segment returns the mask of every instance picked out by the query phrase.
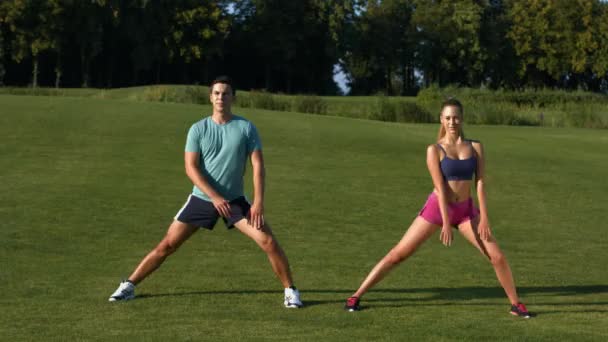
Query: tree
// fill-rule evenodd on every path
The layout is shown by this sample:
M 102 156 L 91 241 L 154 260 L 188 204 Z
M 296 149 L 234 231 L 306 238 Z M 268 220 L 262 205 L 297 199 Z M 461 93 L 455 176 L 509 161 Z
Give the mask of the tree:
M 323 49 L 311 50 L 316 53 L 315 59 L 318 63 L 315 63 L 316 68 L 311 72 L 307 72 L 308 80 L 307 92 L 334 95 L 343 93 L 334 80 L 334 71 L 336 66 L 341 67 L 340 63 L 340 59 L 343 55 L 346 39 L 342 38 L 347 35 L 349 23 L 353 21 L 358 4 L 358 0 L 313 0 L 313 8 L 318 14 L 315 23 L 317 30 L 317 37 L 309 38 L 323 44 Z
M 154 77 L 155 83 L 161 83 L 161 70 L 163 63 L 170 62 L 170 55 L 168 46 L 164 41 L 169 37 L 172 19 L 175 15 L 174 1 L 170 0 L 163 0 L 161 1 L 150 1 L 145 4 L 142 11 L 139 12 L 138 20 L 135 24 L 131 25 L 131 29 L 134 45 L 134 50 L 131 54 L 136 76 L 139 71 L 154 70 Z
M 390 0 L 380 1 L 369 0 L 359 3 L 355 10 L 356 14 L 350 24 L 351 30 L 345 37 L 345 47 L 341 58 L 343 69 L 351 76 L 350 85 L 352 94 L 367 94 L 379 91 L 392 95 L 410 93 L 415 87 L 415 80 L 414 76 L 415 60 L 414 28 L 411 23 L 411 19 L 414 8 L 412 0 Z
M 566 21 L 559 27 L 567 27 L 569 32 L 568 41 L 571 46 L 567 50 L 568 59 L 570 63 L 570 73 L 568 79 L 573 81 L 569 86 L 599 91 L 599 80 L 604 79 L 608 68 L 608 49 L 606 46 L 608 43 L 608 33 L 603 30 L 608 29 L 607 16 L 607 10 L 608 6 L 605 2 L 584 0 L 578 0 L 573 2 L 564 3 L 563 7 L 569 10 L 567 19 L 560 16 L 561 21 Z
M 333 79 L 333 67 L 337 63 L 338 53 L 336 34 L 341 28 L 339 9 L 334 12 L 339 1 L 306 0 L 298 1 L 261 0 L 248 0 L 234 3 L 234 26 L 229 36 L 227 62 L 242 77 L 249 80 L 245 86 L 251 88 L 262 88 L 271 91 L 335 94 L 339 91 Z
M 223 43 L 229 29 L 230 22 L 226 16 L 221 6 L 216 2 L 202 2 L 194 0 L 185 0 L 173 5 L 177 7 L 170 21 L 170 25 L 168 35 L 164 37 L 164 42 L 169 52 L 169 60 L 174 60 L 179 57 L 185 64 L 189 64 L 196 60 L 202 60 L 204 63 L 205 82 L 208 77 L 207 64 L 210 58 L 214 56 L 222 53 Z
M 5 53 L 4 42 L 4 36 L 2 27 L 0 25 L 0 86 L 4 86 L 4 76 L 6 72 L 4 65 L 4 57 Z
M 509 14 L 512 24 L 508 34 L 520 59 L 520 75 L 536 85 L 542 85 L 562 83 L 571 87 L 587 87 L 588 76 L 606 69 L 601 61 L 604 54 L 601 45 L 604 34 L 601 30 L 605 25 L 601 20 L 602 10 L 607 6 L 597 0 L 526 0 L 510 2 Z
M 480 38 L 480 43 L 482 47 L 486 52 L 487 57 L 484 64 L 482 85 L 492 88 L 515 88 L 519 86 L 520 79 L 517 75 L 519 65 L 517 56 L 514 48 L 511 42 L 507 37 L 507 33 L 510 27 L 507 13 L 507 9 L 503 0 L 490 0 L 484 8 L 483 14 L 481 19 Z
M 412 19 L 418 35 L 418 59 L 427 85 L 436 82 L 440 85 L 455 83 L 470 86 L 478 85 L 483 79 L 483 72 L 487 58 L 487 52 L 480 42 L 481 19 L 486 5 L 486 1 L 458 0 L 451 1 L 443 0 L 432 1 L 422 0 L 416 0 L 414 14 Z
M 0 86 L 4 86 L 4 76 L 6 72 L 5 65 L 6 46 L 5 43 L 5 32 L 6 26 L 4 22 L 5 18 L 5 9 L 6 3 L 0 3 Z
M 593 36 L 597 39 L 597 49 L 591 53 L 591 70 L 593 74 L 599 82 L 595 90 L 603 90 L 604 92 L 608 92 L 608 3 L 604 2 L 601 2 L 598 7 L 597 20 L 594 20 L 597 26 L 595 28 Z
M 38 87 L 39 60 L 39 56 L 53 47 L 53 41 L 50 35 L 50 26 L 52 22 L 52 3 L 47 1 L 25 0 L 6 0 L 2 6 L 3 22 L 7 24 L 14 37 L 12 48 L 12 59 L 20 64 L 24 59 L 32 57 L 32 76 L 31 83 L 33 87 Z
M 73 1 L 67 0 L 48 0 L 48 2 L 50 13 L 50 19 L 47 27 L 49 38 L 51 42 L 51 48 L 54 53 L 56 58 L 54 71 L 55 73 L 55 88 L 60 88 L 63 71 L 63 53 L 69 42 L 67 28 L 71 19 L 67 14 L 69 13 L 65 10 L 70 6 Z

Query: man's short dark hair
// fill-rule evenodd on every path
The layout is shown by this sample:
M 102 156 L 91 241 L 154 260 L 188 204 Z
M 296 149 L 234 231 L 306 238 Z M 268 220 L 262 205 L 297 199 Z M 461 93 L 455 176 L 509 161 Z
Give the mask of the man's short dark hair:
M 229 85 L 232 91 L 232 95 L 236 95 L 236 90 L 233 85 L 232 80 L 229 76 L 223 75 L 216 77 L 211 83 L 209 89 L 209 93 L 211 94 L 214 85 L 218 83 L 226 84 Z

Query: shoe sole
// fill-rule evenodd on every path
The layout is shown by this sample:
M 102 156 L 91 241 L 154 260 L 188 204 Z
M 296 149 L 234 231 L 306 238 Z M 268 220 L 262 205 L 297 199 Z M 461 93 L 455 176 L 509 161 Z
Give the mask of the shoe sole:
M 518 314 L 519 313 L 510 312 L 511 315 L 519 317 L 526 319 L 528 319 L 532 317 L 531 315 L 524 315 L 526 316 L 522 315 Z
M 128 296 L 130 297 L 120 298 L 122 299 L 111 297 L 110 297 L 108 301 L 110 302 L 114 302 L 125 301 L 131 300 L 135 298 L 135 296 Z

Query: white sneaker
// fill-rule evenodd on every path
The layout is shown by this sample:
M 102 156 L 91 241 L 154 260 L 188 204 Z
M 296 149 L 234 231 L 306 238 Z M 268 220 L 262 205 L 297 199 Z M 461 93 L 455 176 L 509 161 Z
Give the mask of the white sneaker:
M 109 301 L 111 302 L 120 301 L 124 301 L 129 300 L 135 298 L 135 285 L 132 283 L 128 281 L 122 281 L 116 291 L 110 296 Z
M 303 306 L 303 304 L 300 299 L 300 295 L 299 291 L 295 288 L 285 288 L 284 293 L 284 304 L 286 308 L 299 308 Z

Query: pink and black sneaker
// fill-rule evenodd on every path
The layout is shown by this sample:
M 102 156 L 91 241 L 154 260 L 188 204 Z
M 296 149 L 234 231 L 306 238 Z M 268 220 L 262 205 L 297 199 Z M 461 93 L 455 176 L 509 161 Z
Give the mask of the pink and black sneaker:
M 533 317 L 533 314 L 529 312 L 523 303 L 519 303 L 516 305 L 512 305 L 511 308 L 510 312 L 512 315 L 528 319 L 529 318 Z
M 344 307 L 344 309 L 350 312 L 357 311 L 361 310 L 360 309 L 359 303 L 360 301 L 358 297 L 354 297 L 354 296 L 348 298 Z

